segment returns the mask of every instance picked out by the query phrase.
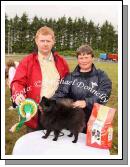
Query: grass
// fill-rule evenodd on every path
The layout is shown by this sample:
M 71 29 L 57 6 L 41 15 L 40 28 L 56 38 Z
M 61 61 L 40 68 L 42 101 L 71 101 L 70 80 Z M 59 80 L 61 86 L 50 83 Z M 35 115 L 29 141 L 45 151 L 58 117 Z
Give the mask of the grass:
M 24 125 L 18 133 L 10 133 L 9 130 L 15 123 L 19 122 L 18 117 L 17 111 L 15 110 L 8 110 L 9 106 L 11 105 L 11 101 L 9 100 L 10 96 L 10 91 L 8 87 L 6 85 L 5 94 L 5 119 L 6 117 L 5 122 L 5 137 L 6 139 L 5 144 L 6 142 L 5 147 L 5 154 L 8 155 L 12 154 L 12 151 L 15 143 L 18 139 L 20 137 L 25 134 L 26 134 L 26 126 Z
M 118 153 L 118 65 L 119 64 L 115 63 L 96 62 L 95 63 L 96 67 L 101 69 L 107 72 L 108 75 L 112 81 L 112 93 L 110 98 L 107 104 L 107 106 L 111 107 L 116 109 L 116 113 L 114 117 L 113 124 L 113 131 L 114 129 L 113 138 L 113 142 L 112 147 L 110 150 L 110 154 L 113 155 L 117 155 Z M 12 126 L 13 125 L 18 122 L 18 115 L 16 110 L 11 110 L 9 111 L 8 109 L 11 104 L 10 97 L 10 91 L 8 87 L 6 85 L 5 94 L 5 118 L 6 116 L 5 123 L 5 154 L 8 155 L 12 154 L 12 151 L 16 141 L 23 135 L 26 134 L 26 128 L 25 124 L 19 131 L 20 132 L 13 133 L 13 134 L 9 132 L 9 130 Z M 25 56 L 21 55 L 17 55 L 13 56 L 6 56 L 5 62 L 6 60 L 6 63 L 9 58 L 13 58 L 15 61 L 19 61 Z M 71 71 L 73 71 L 73 70 L 77 64 L 76 60 L 67 60 Z

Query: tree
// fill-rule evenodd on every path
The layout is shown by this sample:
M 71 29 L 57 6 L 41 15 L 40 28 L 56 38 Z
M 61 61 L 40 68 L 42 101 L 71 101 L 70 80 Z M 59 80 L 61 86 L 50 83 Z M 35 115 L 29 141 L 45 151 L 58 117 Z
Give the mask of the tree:
M 116 44 L 117 40 L 115 39 L 116 37 L 116 31 L 115 31 L 113 26 L 112 25 L 107 22 L 109 21 L 107 21 L 102 25 L 100 33 L 101 39 L 100 43 L 101 41 L 101 50 L 104 50 L 106 52 L 113 52 L 113 50 Z
M 73 37 L 73 22 L 71 17 L 69 17 L 67 22 L 66 31 L 66 49 L 68 50 L 73 48 L 73 39 L 72 41 Z
M 35 35 L 37 30 L 42 26 L 43 22 L 43 21 L 41 18 L 40 21 L 36 15 L 35 17 L 33 17 L 32 21 L 29 25 L 29 36 L 28 41 L 29 39 L 28 44 L 29 52 L 30 52 L 36 48 L 35 43 Z
M 9 22 L 8 17 L 5 13 L 5 52 L 8 53 L 8 48 L 9 42 L 8 44 L 9 32 Z
M 17 52 L 17 48 L 19 47 L 19 38 L 20 30 L 19 32 L 20 28 L 20 24 L 19 26 L 20 18 L 16 15 L 13 20 L 12 25 L 12 42 L 13 40 L 12 45 L 12 50 L 13 54 L 15 52 Z
M 22 52 L 27 53 L 28 51 L 28 45 L 30 41 L 28 40 L 29 38 L 29 22 L 28 17 L 26 13 L 23 13 L 23 14 L 20 20 L 19 25 L 20 30 L 19 33 L 19 43 L 18 41 L 19 45 L 19 49 L 18 49 L 20 53 L 24 53 Z
M 5 15 L 5 51 L 10 53 L 15 52 L 19 53 L 32 52 L 36 46 L 35 45 L 35 40 L 34 40 L 36 32 L 40 27 L 44 26 L 48 26 L 52 28 L 54 30 L 56 39 L 56 49 L 60 51 L 61 50 L 75 50 L 81 45 L 86 43 L 91 45 L 94 50 L 102 50 L 106 52 L 113 52 L 117 51 L 118 45 L 118 35 L 113 26 L 107 21 L 100 27 L 98 23 L 96 26 L 92 20 L 91 19 L 88 23 L 85 17 L 80 18 L 76 18 L 73 20 L 70 16 L 68 19 L 64 16 L 60 18 L 56 19 L 48 18 L 43 19 L 36 16 L 33 19 L 29 20 L 27 14 L 23 13 L 22 17 L 20 19 L 17 15 L 12 19 L 8 19 L 8 15 Z
M 92 20 L 91 19 L 89 23 L 88 23 L 87 36 L 87 43 L 91 45 L 92 45 L 93 35 L 95 33 L 95 29 L 94 24 Z
M 67 24 L 67 21 L 65 16 L 62 17 L 58 19 L 54 30 L 55 30 L 56 42 L 56 49 L 59 50 L 66 50 L 67 40 L 66 34 L 67 32 L 66 28 Z

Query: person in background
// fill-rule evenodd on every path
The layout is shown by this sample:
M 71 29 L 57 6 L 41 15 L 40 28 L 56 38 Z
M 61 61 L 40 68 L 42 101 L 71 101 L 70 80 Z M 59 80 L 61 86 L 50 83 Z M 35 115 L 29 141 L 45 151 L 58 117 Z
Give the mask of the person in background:
M 17 68 L 19 64 L 19 62 L 12 60 L 14 59 L 9 59 L 6 64 L 5 74 L 6 80 L 7 78 L 6 82 L 9 88 L 10 88 L 11 95 L 12 97 L 11 84 L 13 79 Z M 12 106 L 11 106 L 7 109 L 12 110 L 15 108 L 16 108 L 16 103 L 14 102 L 12 102 Z
M 94 54 L 92 48 L 88 45 L 81 45 L 77 50 L 77 62 L 78 64 L 72 73 L 68 74 L 60 83 L 59 87 L 52 99 L 58 100 L 61 98 L 70 98 L 74 100 L 73 105 L 73 107 L 76 107 L 83 108 L 85 112 L 86 120 L 86 126 L 90 116 L 92 111 L 93 105 L 95 103 L 106 104 L 110 96 L 112 88 L 112 83 L 111 81 L 105 72 L 101 70 L 96 68 L 94 64 Z M 85 127 L 83 131 L 85 133 L 86 133 L 86 129 L 87 127 Z
M 23 59 L 20 63 L 18 67 L 13 80 L 11 84 L 12 93 L 12 97 L 16 104 L 19 105 L 25 98 L 29 98 L 33 99 L 37 103 L 39 103 L 43 95 L 44 96 L 48 98 L 49 98 L 53 96 L 59 85 L 59 81 L 65 77 L 69 72 L 69 68 L 67 63 L 63 57 L 59 55 L 59 54 L 54 48 L 55 41 L 55 37 L 54 32 L 50 27 L 44 26 L 39 29 L 36 33 L 35 38 L 35 42 L 37 46 L 37 52 L 35 52 L 31 53 L 24 58 Z M 25 122 L 26 126 L 34 130 L 38 129 L 38 114 L 31 119 L 32 120 Z

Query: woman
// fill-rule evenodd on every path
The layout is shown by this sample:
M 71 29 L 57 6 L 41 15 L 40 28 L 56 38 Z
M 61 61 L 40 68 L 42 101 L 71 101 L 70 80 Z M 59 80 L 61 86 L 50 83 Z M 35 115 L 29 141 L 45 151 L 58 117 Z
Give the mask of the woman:
M 93 51 L 91 47 L 87 45 L 81 45 L 77 50 L 77 60 L 78 64 L 73 72 L 66 76 L 60 83 L 60 85 L 58 89 L 53 97 L 53 99 L 63 98 L 72 98 L 74 101 L 73 106 L 75 107 L 79 107 L 84 109 L 86 117 L 86 125 L 88 121 L 92 110 L 94 102 L 95 103 L 105 104 L 108 100 L 110 96 L 112 87 L 112 83 L 110 79 L 108 77 L 105 72 L 99 69 L 96 69 L 94 64 L 93 63 L 94 59 L 94 55 Z M 87 130 L 83 131 L 86 132 L 86 131 Z
M 6 70 L 7 85 L 8 85 L 10 89 L 11 95 L 12 97 L 11 84 L 12 82 L 15 74 L 16 72 L 16 70 L 19 64 L 19 62 L 12 60 L 14 59 L 9 59 L 7 63 L 6 62 L 6 67 L 5 72 Z M 9 110 L 11 110 L 15 108 L 16 108 L 16 103 L 14 102 L 12 102 L 12 106 L 9 107 Z

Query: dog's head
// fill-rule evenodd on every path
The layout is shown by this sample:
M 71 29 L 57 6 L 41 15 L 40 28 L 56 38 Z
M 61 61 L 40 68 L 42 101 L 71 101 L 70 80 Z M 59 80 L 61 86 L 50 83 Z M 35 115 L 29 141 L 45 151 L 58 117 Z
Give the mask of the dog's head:
M 39 104 L 39 109 L 41 109 L 45 112 L 51 112 L 53 109 L 56 103 L 56 101 L 51 99 L 49 99 L 44 96 L 43 95 L 42 99 Z

